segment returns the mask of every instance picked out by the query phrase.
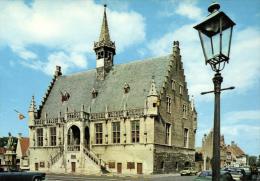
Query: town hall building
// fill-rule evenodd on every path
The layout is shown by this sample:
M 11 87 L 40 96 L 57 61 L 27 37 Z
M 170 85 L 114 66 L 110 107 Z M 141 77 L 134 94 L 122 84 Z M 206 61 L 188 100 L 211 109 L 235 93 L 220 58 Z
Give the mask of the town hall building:
M 29 135 L 30 139 L 29 154 L 29 160 L 30 170 L 47 172 L 91 174 L 102 173 L 137 174 L 148 174 L 176 172 L 184 167 L 193 165 L 195 160 L 195 137 L 197 126 L 197 115 L 193 101 L 189 96 L 180 53 L 179 41 L 174 41 L 172 51 L 166 56 L 146 59 L 125 64 L 115 65 L 114 61 L 116 53 L 115 42 L 111 41 L 105 7 L 99 40 L 93 44 L 96 55 L 96 68 L 70 75 L 63 75 L 60 66 L 56 66 L 56 71 L 38 109 L 33 96 L 29 110 Z

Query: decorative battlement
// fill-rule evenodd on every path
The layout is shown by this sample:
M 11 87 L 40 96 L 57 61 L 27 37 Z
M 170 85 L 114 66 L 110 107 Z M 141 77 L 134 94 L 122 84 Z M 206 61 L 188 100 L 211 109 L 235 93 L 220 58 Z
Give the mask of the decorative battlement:
M 106 41 L 102 40 L 103 41 L 94 42 L 94 50 L 96 48 L 105 46 L 111 48 L 115 49 L 116 47 L 115 46 L 115 42 L 110 41 Z
M 35 119 L 34 122 L 35 126 L 42 125 L 46 125 L 44 124 L 49 125 L 65 122 L 63 121 L 65 120 L 64 117 L 58 117 L 60 118 L 55 118 L 41 119 Z
M 59 123 L 63 123 L 67 121 L 74 120 L 95 120 L 111 118 L 126 117 L 137 117 L 144 116 L 145 114 L 145 109 L 143 108 L 139 108 L 137 109 L 132 109 L 126 110 L 114 111 L 98 113 L 88 113 L 83 111 L 77 112 L 75 112 L 65 113 L 65 117 L 48 118 L 42 119 L 36 119 L 34 120 L 34 124 L 35 126 L 44 125 L 50 125 Z

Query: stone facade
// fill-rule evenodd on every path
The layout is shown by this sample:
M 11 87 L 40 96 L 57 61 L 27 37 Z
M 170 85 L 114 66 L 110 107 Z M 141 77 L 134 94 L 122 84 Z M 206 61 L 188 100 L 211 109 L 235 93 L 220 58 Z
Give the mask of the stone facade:
M 30 170 L 37 170 L 49 172 L 93 174 L 109 172 L 127 174 L 144 174 L 176 172 L 186 166 L 194 165 L 195 155 L 195 137 L 197 126 L 197 115 L 193 101 L 189 97 L 180 54 L 179 41 L 174 41 L 173 50 L 169 56 L 156 58 L 148 60 L 113 66 L 113 61 L 115 53 L 115 44 L 110 39 L 105 11 L 99 41 L 93 46 L 97 56 L 97 65 L 96 70 L 90 70 L 86 72 L 68 76 L 62 76 L 61 68 L 57 66 L 54 76 L 40 106 L 37 110 L 33 96 L 29 110 L 30 161 Z
M 203 165 L 204 170 L 208 170 L 211 169 L 212 165 L 213 151 L 213 131 L 211 130 L 208 135 L 205 134 L 202 141 L 202 146 L 201 151 L 203 155 L 204 167 Z M 220 160 L 221 168 L 223 168 L 226 164 L 227 155 L 226 150 L 226 146 L 224 141 L 224 137 L 222 134 L 220 142 Z

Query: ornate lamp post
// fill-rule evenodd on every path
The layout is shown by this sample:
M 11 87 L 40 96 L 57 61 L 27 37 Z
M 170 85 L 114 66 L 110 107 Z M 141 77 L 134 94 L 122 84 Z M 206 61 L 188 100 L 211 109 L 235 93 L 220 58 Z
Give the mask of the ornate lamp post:
M 213 80 L 214 86 L 214 91 L 205 92 L 201 93 L 204 94 L 214 92 L 215 96 L 214 115 L 214 125 L 213 148 L 213 181 L 219 181 L 220 177 L 220 94 L 222 90 L 233 89 L 235 88 L 233 87 L 221 89 L 221 85 L 223 78 L 220 72 L 225 68 L 225 64 L 229 62 L 230 49 L 231 45 L 232 34 L 233 26 L 236 24 L 223 12 L 219 11 L 220 7 L 219 3 L 214 3 L 209 6 L 208 10 L 210 14 L 207 17 L 204 21 L 194 27 L 198 31 L 205 59 L 205 63 L 210 65 L 212 69 L 215 73 Z

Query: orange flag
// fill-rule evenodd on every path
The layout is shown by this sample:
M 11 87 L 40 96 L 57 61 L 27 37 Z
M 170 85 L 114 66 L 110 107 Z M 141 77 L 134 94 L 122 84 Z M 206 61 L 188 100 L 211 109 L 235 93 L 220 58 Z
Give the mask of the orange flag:
M 18 113 L 18 118 L 19 120 L 23 120 L 25 117 L 23 114 L 16 110 L 13 110 Z

